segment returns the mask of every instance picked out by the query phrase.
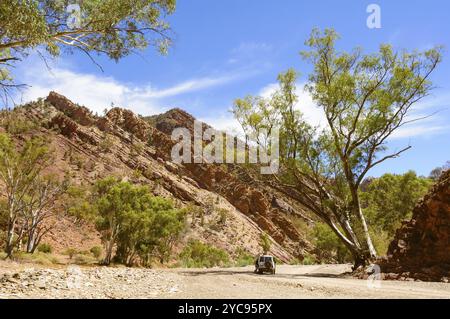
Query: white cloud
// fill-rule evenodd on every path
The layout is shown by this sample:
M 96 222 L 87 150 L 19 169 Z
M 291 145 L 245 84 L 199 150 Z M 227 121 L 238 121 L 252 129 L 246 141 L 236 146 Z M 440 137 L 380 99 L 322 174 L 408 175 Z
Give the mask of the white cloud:
M 439 134 L 448 130 L 448 127 L 444 126 L 434 125 L 435 126 L 415 125 L 411 125 L 409 126 L 405 126 L 401 128 L 400 128 L 391 135 L 391 139 L 401 139 L 415 137 L 420 136 L 422 137 L 427 136 L 431 136 L 437 134 Z
M 186 81 L 169 88 L 160 90 L 149 87 L 141 92 L 140 95 L 141 97 L 152 98 L 162 98 L 174 96 L 207 88 L 221 85 L 226 84 L 233 81 L 238 79 L 240 77 L 237 75 L 226 75 L 221 77 L 212 78 L 208 77 L 195 79 Z
M 230 112 L 224 112 L 215 116 L 211 116 L 199 118 L 199 120 L 207 124 L 220 131 L 223 131 L 227 133 L 232 135 L 241 137 L 245 136 L 245 135 L 241 126 L 239 123 Z
M 304 88 L 305 83 L 297 83 L 296 95 L 298 96 L 298 101 L 295 108 L 301 111 L 305 120 L 312 126 L 317 126 L 320 128 L 326 128 L 326 120 L 324 112 L 315 104 L 310 94 Z M 276 90 L 278 87 L 278 83 L 271 83 L 260 90 L 259 95 L 265 98 L 269 98 Z
M 247 56 L 251 56 L 258 53 L 271 51 L 273 47 L 269 44 L 261 42 L 243 42 L 237 47 L 235 48 L 230 52 L 234 55 Z
M 251 74 L 237 72 L 211 77 L 195 78 L 177 84 L 171 87 L 159 89 L 151 85 L 135 85 L 121 82 L 111 77 L 78 72 L 62 67 L 52 66 L 51 71 L 47 70 L 41 61 L 33 58 L 27 65 L 22 67 L 19 80 L 30 85 L 23 93 L 19 99 L 23 103 L 34 100 L 40 97 L 46 97 L 51 90 L 55 91 L 64 95 L 70 99 L 91 109 L 95 112 L 100 113 L 112 103 L 116 106 L 128 108 L 142 115 L 149 115 L 163 112 L 168 109 L 162 106 L 165 98 L 176 96 L 226 84 L 240 79 Z
M 449 116 L 444 116 L 440 113 L 428 116 L 434 112 L 445 111 L 448 113 L 450 101 L 450 93 L 444 93 L 437 96 L 433 96 L 418 103 L 414 106 L 408 119 L 425 118 L 423 119 L 406 125 L 398 129 L 391 137 L 393 139 L 402 139 L 421 136 L 423 137 L 441 134 L 450 130 L 450 127 L 444 123 Z M 324 112 L 314 102 L 310 94 L 304 90 L 305 83 L 297 83 L 296 93 L 298 97 L 298 101 L 295 108 L 301 111 L 306 121 L 313 126 L 317 126 L 322 129 L 327 127 L 327 121 Z M 262 88 L 258 94 L 263 97 L 268 98 L 275 92 L 278 87 L 278 83 L 271 83 Z
M 41 97 L 46 97 L 52 90 L 64 95 L 75 102 L 87 106 L 95 112 L 101 112 L 112 103 L 118 106 L 124 106 L 132 102 L 136 102 L 132 96 L 127 94 L 132 90 L 125 85 L 120 83 L 109 77 L 101 77 L 89 74 L 77 73 L 69 70 L 55 68 L 50 72 L 46 71 L 36 72 L 33 70 L 27 71 L 24 75 L 24 82 L 31 86 L 23 92 L 22 98 L 23 102 L 31 101 Z M 138 107 L 133 104 L 133 107 L 143 108 L 142 104 L 138 103 Z
M 266 60 L 268 55 L 273 52 L 273 47 L 269 44 L 261 42 L 241 42 L 240 45 L 231 50 L 230 55 L 232 56 L 228 60 L 228 64 L 235 64 L 241 62 L 249 63 L 253 63 L 258 60 L 261 66 L 261 60 Z

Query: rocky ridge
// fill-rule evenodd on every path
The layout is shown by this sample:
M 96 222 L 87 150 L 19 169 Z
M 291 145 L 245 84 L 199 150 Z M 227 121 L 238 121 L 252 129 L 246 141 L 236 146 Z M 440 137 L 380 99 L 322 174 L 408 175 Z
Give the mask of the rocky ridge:
M 424 198 L 418 204 L 414 209 L 411 221 L 404 222 L 401 228 L 397 230 L 394 240 L 390 244 L 387 257 L 381 261 L 381 270 L 386 274 L 386 278 L 392 279 L 405 278 L 409 277 L 424 280 L 440 281 L 448 282 L 450 279 L 450 170 L 447 170 Z
M 171 198 L 181 207 L 194 204 L 207 211 L 202 221 L 190 220 L 190 226 L 185 239 L 196 238 L 224 249 L 233 256 L 240 248 L 252 254 L 260 253 L 259 238 L 263 231 L 269 234 L 273 243 L 271 253 L 286 262 L 295 258 L 302 259 L 305 254 L 314 252 L 314 248 L 294 226 L 290 217 L 303 210 L 289 200 L 257 183 L 247 183 L 248 176 L 244 178 L 242 174 L 236 174 L 236 169 L 210 164 L 195 165 L 191 164 L 181 165 L 171 161 L 170 155 L 173 144 L 169 133 L 173 127 L 184 125 L 191 130 L 194 118 L 180 109 L 175 109 L 161 115 L 152 121 L 141 117 L 128 110 L 120 108 L 112 108 L 103 117 L 95 115 L 87 108 L 78 105 L 56 92 L 51 92 L 47 98 L 20 108 L 16 111 L 40 124 L 38 134 L 45 134 L 51 141 L 51 146 L 56 152 L 56 161 L 50 170 L 60 174 L 69 173 L 76 184 L 90 184 L 99 178 L 111 175 L 121 176 L 134 182 L 148 185 L 154 194 Z M 90 227 L 82 227 L 74 231 L 70 230 L 71 218 L 66 215 L 48 235 L 46 239 L 60 251 L 70 247 L 87 249 L 95 243 L 99 244 L 98 234 Z M 218 223 L 218 213 L 206 207 L 212 205 L 227 212 L 226 223 Z

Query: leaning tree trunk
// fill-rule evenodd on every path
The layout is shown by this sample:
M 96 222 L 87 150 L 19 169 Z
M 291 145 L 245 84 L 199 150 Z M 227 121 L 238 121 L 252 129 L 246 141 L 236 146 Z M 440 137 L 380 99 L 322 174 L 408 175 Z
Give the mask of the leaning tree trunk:
M 13 253 L 14 247 L 14 242 L 15 226 L 16 222 L 14 217 L 11 216 L 11 213 L 10 216 L 8 223 L 7 236 L 5 251 L 6 253 L 6 258 L 11 258 Z
M 365 243 L 367 247 L 366 247 L 368 258 L 366 259 L 375 259 L 377 256 L 377 254 L 371 238 L 366 220 L 362 210 L 359 198 L 358 191 L 354 190 L 352 193 L 354 209 L 355 216 L 356 216 L 361 224 Z
M 107 242 L 106 246 L 105 259 L 104 257 L 103 264 L 105 265 L 109 265 L 111 262 L 112 258 L 112 254 L 114 243 L 115 242 L 111 239 Z
M 349 233 L 355 235 L 347 238 L 338 228 L 331 220 L 328 224 L 331 228 L 335 234 L 344 244 L 351 254 L 353 258 L 354 263 L 353 270 L 356 270 L 360 266 L 365 266 L 367 263 L 367 255 L 364 249 L 360 245 L 354 232 L 349 223 L 347 223 L 342 227 L 346 229 L 345 233 Z

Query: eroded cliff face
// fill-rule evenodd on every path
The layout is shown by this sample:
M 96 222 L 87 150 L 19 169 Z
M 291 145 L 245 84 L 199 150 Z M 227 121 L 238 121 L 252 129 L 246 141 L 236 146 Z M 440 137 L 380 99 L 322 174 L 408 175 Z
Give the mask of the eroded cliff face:
M 192 130 L 194 118 L 189 114 L 179 109 L 174 109 L 151 120 L 145 119 L 128 110 L 120 108 L 113 108 L 103 117 L 92 114 L 88 108 L 77 105 L 65 97 L 52 91 L 44 101 L 19 108 L 19 116 L 27 117 L 40 124 L 37 134 L 45 134 L 50 140 L 56 155 L 56 159 L 51 171 L 63 174 L 70 173 L 75 184 L 92 184 L 96 179 L 112 175 L 121 176 L 134 182 L 148 185 L 154 194 L 171 198 L 181 207 L 194 204 L 207 212 L 202 221 L 192 219 L 185 239 L 196 238 L 226 250 L 232 255 L 241 249 L 253 254 L 261 253 L 260 235 L 263 231 L 269 234 L 273 243 L 271 252 L 281 260 L 287 262 L 295 258 L 302 259 L 305 254 L 314 254 L 314 248 L 295 227 L 289 217 L 301 209 L 281 195 L 259 186 L 257 182 L 249 183 L 249 174 L 244 178 L 233 170 L 220 165 L 206 164 L 177 164 L 171 161 L 171 150 L 174 143 L 171 139 L 170 133 L 174 127 L 185 127 Z M 76 228 L 69 217 L 61 216 L 61 220 L 47 238 L 58 251 L 71 247 L 85 249 L 99 241 L 93 227 Z M 227 218 L 225 223 L 219 223 L 219 214 L 210 208 L 212 202 L 217 210 L 227 210 Z
M 382 272 L 387 273 L 386 278 L 397 279 L 401 277 L 411 277 L 423 280 L 437 280 L 448 281 L 450 277 L 450 170 L 446 170 L 442 175 L 438 182 L 418 204 L 413 211 L 413 216 L 411 220 L 403 224 L 401 228 L 397 230 L 395 238 L 389 246 L 387 258 L 382 261 L 381 266 Z

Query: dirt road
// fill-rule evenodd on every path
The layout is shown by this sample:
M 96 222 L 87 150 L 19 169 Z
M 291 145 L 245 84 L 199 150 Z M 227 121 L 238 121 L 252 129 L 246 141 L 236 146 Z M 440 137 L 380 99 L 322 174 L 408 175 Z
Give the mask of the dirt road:
M 408 281 L 380 281 L 368 285 L 368 281 L 351 278 L 342 274 L 350 270 L 350 265 L 324 265 L 302 266 L 290 266 L 282 265 L 277 268 L 277 275 L 258 275 L 252 273 L 252 267 L 208 270 L 174 270 L 183 280 L 184 289 L 175 297 L 188 298 L 450 298 L 450 284 Z
M 172 298 L 342 298 L 450 298 L 450 284 L 408 281 L 381 281 L 368 286 L 368 280 L 358 280 L 342 274 L 350 270 L 350 265 L 278 266 L 276 275 L 258 275 L 253 273 L 253 267 L 200 269 L 167 269 L 161 270 L 117 267 L 85 267 L 63 266 L 56 268 L 49 268 L 0 262 L 0 298 Z

